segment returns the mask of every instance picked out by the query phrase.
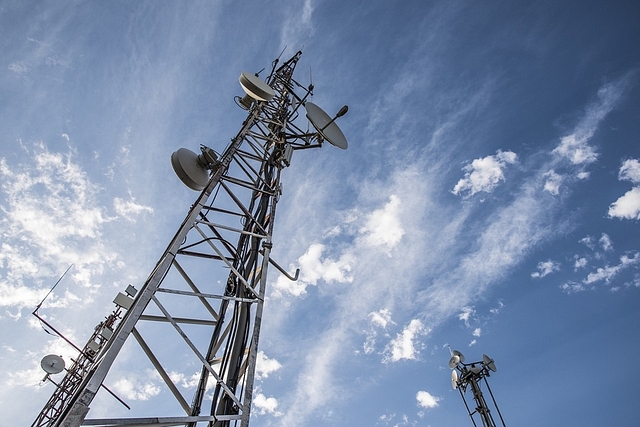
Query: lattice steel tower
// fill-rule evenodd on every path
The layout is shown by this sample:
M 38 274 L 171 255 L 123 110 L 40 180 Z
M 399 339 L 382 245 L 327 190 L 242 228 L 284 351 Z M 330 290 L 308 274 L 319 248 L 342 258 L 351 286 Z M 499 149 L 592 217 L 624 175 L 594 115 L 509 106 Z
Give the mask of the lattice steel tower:
M 303 87 L 292 77 L 301 52 L 284 62 L 274 61 L 270 73 L 265 80 L 246 72 L 241 74 L 240 83 L 247 95 L 235 101 L 249 113 L 240 130 L 221 155 L 203 146 L 199 155 L 181 148 L 172 155 L 172 164 L 180 179 L 191 188 L 202 191 L 139 292 L 131 286 L 114 300 L 117 309 L 99 325 L 62 380 L 32 426 L 71 427 L 83 425 L 116 426 L 247 426 L 249 421 L 268 267 L 272 265 L 292 280 L 298 279 L 287 274 L 270 256 L 276 206 L 282 191 L 280 179 L 282 170 L 290 164 L 293 151 L 321 146 L 325 140 L 341 148 L 347 148 L 347 142 L 334 120 L 348 111 L 345 105 L 333 118 L 308 100 L 314 86 Z M 130 335 L 134 337 L 138 353 L 146 355 L 155 372 L 164 380 L 177 413 L 167 414 L 164 406 L 155 416 L 142 418 L 85 419 L 93 401 L 108 373 L 117 366 L 117 357 Z M 185 372 L 186 366 L 199 372 L 188 398 L 175 382 L 175 372 Z M 47 356 L 42 364 L 48 374 L 62 371 L 57 356 Z
M 502 426 L 506 427 L 504 420 L 493 395 L 487 379 L 490 375 L 490 372 L 496 372 L 497 370 L 494 360 L 483 354 L 483 360 L 478 362 L 465 363 L 465 358 L 463 354 L 456 350 L 452 350 L 449 362 L 449 367 L 453 369 L 451 376 L 452 387 L 458 390 L 473 424 L 477 427 L 475 416 L 479 416 L 483 427 L 497 427 L 497 425 L 482 391 L 481 382 L 482 378 L 490 395 L 493 406 L 498 414 Z M 476 407 L 472 412 L 465 398 L 467 387 L 471 390 Z

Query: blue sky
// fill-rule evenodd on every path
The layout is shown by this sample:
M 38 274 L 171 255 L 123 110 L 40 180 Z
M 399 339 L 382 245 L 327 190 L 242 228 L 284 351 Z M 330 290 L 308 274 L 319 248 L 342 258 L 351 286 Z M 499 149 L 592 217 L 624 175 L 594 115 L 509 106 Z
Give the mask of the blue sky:
M 507 425 L 637 425 L 633 394 L 640 374 L 629 367 L 640 350 L 640 227 L 640 6 L 634 1 L 310 1 L 72 2 L 0 1 L 0 311 L 1 427 L 30 424 L 52 392 L 52 384 L 41 386 L 40 358 L 50 352 L 73 358 L 73 350 L 45 333 L 30 313 L 68 266 L 74 266 L 39 311 L 75 342 L 82 344 L 109 311 L 115 293 L 144 281 L 196 196 L 173 175 L 168 156 L 178 148 L 205 144 L 220 151 L 237 132 L 246 113 L 234 104 L 240 72 L 267 68 L 285 47 L 285 58 L 303 48 L 296 79 L 315 84 L 313 102 L 332 112 L 350 105 L 340 125 L 350 144 L 345 152 L 329 145 L 312 152 L 295 152 L 291 167 L 283 171 L 284 193 L 278 207 L 273 256 L 283 266 L 302 269 L 299 282 L 291 282 L 270 271 L 252 426 L 472 426 L 457 391 L 451 390 L 448 345 L 479 361 L 484 352 L 495 359 L 499 371 L 489 380 Z M 106 382 L 139 413 L 162 413 L 168 392 L 129 347 Z M 90 416 L 127 413 L 108 395 L 95 400 Z M 187 394 L 191 371 L 186 367 L 174 377 Z

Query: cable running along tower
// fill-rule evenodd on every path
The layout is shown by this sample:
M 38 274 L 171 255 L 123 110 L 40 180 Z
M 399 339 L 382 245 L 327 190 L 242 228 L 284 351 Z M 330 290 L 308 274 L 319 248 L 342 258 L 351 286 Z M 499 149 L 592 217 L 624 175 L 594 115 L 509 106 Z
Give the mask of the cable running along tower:
M 123 426 L 208 426 L 213 427 L 248 426 L 251 406 L 268 267 L 273 266 L 291 280 L 297 280 L 298 272 L 290 276 L 270 256 L 276 206 L 282 192 L 281 171 L 290 164 L 293 151 L 322 147 L 324 140 L 343 149 L 347 149 L 347 141 L 334 120 L 347 112 L 346 105 L 333 118 L 307 99 L 312 95 L 313 85 L 304 87 L 292 77 L 302 52 L 281 63 L 276 59 L 266 80 L 245 71 L 240 77 L 240 84 L 246 95 L 236 98 L 236 104 L 249 112 L 240 130 L 221 154 L 202 145 L 200 155 L 182 147 L 170 156 L 173 168 L 184 183 L 200 194 L 139 292 L 131 286 L 114 300 L 117 309 L 101 323 L 66 373 L 32 427 Z M 128 353 L 144 354 L 156 376 L 166 384 L 162 406 L 151 416 L 91 419 L 88 414 L 96 394 L 110 384 L 106 374 L 123 368 L 117 359 L 126 342 Z M 62 371 L 60 358 L 47 356 L 42 364 L 48 374 Z M 188 387 L 179 379 L 188 376 L 190 380 Z

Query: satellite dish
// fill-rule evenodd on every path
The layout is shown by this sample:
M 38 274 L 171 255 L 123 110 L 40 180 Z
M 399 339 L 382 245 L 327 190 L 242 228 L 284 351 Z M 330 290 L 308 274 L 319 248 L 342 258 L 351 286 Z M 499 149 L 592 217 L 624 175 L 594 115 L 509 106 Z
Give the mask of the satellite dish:
M 324 111 L 316 105 L 310 102 L 306 102 L 305 107 L 307 112 L 306 115 L 309 120 L 320 134 L 330 143 L 335 146 L 342 149 L 347 149 L 348 145 L 346 138 L 338 126 L 335 122 L 335 118 L 333 119 Z M 341 109 L 336 118 L 346 113 L 346 106 Z
M 453 355 L 450 359 L 449 363 L 449 367 L 452 369 L 455 369 L 456 367 L 460 362 L 460 357 L 457 355 Z
M 494 360 L 486 355 L 487 354 L 483 354 L 483 364 L 490 370 L 494 372 L 497 372 L 497 369 Z
M 192 190 L 199 191 L 203 190 L 209 180 L 209 173 L 203 166 L 199 160 L 199 156 L 190 150 L 185 148 L 180 148 L 171 155 L 171 164 L 176 174 L 183 183 Z
M 239 78 L 239 82 L 246 95 L 246 96 L 238 100 L 242 107 L 249 109 L 253 100 L 260 101 L 269 101 L 274 97 L 275 93 L 271 87 L 254 74 L 247 72 L 242 72 Z
M 65 363 L 61 356 L 51 354 L 44 357 L 41 361 L 41 366 L 44 371 L 48 374 L 57 374 L 63 371 L 65 367 Z
M 461 352 L 457 350 L 453 350 L 452 354 L 454 355 L 452 356 L 457 356 L 459 357 L 459 361 L 463 363 L 465 361 L 465 357 L 464 356 Z
M 451 381 L 453 389 L 457 389 L 458 387 L 458 375 L 456 370 L 453 370 L 451 376 Z

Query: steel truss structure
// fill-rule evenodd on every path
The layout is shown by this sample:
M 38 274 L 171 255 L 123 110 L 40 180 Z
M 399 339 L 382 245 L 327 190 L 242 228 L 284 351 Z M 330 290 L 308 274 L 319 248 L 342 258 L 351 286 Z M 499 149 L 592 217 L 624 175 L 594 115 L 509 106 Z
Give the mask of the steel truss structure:
M 298 279 L 289 275 L 270 258 L 276 205 L 281 194 L 281 172 L 290 162 L 292 151 L 322 146 L 323 138 L 321 131 L 305 131 L 294 123 L 305 121 L 303 104 L 312 93 L 313 85 L 304 87 L 292 77 L 301 52 L 279 65 L 276 59 L 266 82 L 276 94 L 270 101 L 252 101 L 240 131 L 220 156 L 211 156 L 211 150 L 203 146 L 202 151 L 209 154 L 210 180 L 190 209 L 185 219 L 139 292 L 119 295 L 115 302 L 124 309 L 116 313 L 110 325 L 113 335 L 100 342 L 96 352 L 83 359 L 82 369 L 70 368 L 61 384 L 74 377 L 73 387 L 57 390 L 32 426 L 73 427 L 83 425 L 106 426 L 248 426 L 249 420 L 268 268 L 270 264 L 293 280 Z M 141 418 L 86 419 L 91 404 L 129 336 L 133 338 L 171 394 L 178 413 Z M 175 371 L 185 372 L 186 366 L 198 371 L 189 398 L 175 381 Z
M 449 365 L 452 369 L 452 386 L 459 391 L 468 414 L 474 426 L 477 427 L 474 416 L 478 415 L 482 423 L 482 427 L 498 427 L 482 391 L 481 382 L 483 379 L 486 387 L 490 394 L 493 406 L 498 414 L 502 426 L 507 427 L 492 392 L 487 379 L 491 372 L 496 372 L 496 366 L 494 360 L 483 354 L 483 360 L 478 362 L 465 363 L 463 354 L 454 350 Z M 468 386 L 470 388 L 476 406 L 473 412 L 470 408 L 465 397 Z

